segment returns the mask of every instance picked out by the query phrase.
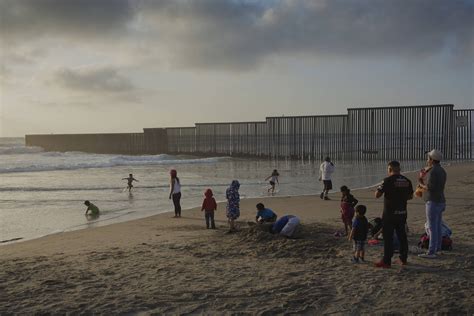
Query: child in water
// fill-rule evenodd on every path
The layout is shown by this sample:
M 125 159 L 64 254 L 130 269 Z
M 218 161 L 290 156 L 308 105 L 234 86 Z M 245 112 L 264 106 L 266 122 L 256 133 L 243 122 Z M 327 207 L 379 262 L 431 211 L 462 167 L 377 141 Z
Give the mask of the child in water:
M 367 238 L 368 230 L 368 222 L 365 216 L 366 210 L 366 205 L 358 205 L 355 210 L 356 214 L 356 217 L 352 225 L 352 229 L 350 234 L 348 238 L 349 241 L 353 240 L 354 255 L 351 261 L 354 263 L 359 263 L 359 260 L 364 262 L 365 246 Z
M 205 217 L 207 229 L 211 228 L 212 229 L 216 229 L 215 223 L 214 220 L 214 213 L 216 209 L 217 211 L 217 205 L 215 200 L 213 196 L 213 193 L 211 189 L 207 189 L 204 194 L 205 196 L 204 201 L 203 199 L 202 207 L 201 211 L 205 211 Z
M 128 178 L 122 178 L 122 180 L 126 180 L 128 181 L 127 188 L 129 191 L 130 192 L 133 187 L 132 183 L 134 182 L 132 181 L 140 182 L 132 176 L 134 175 L 130 173 Z
M 275 189 L 275 185 L 276 183 L 280 184 L 279 183 L 278 179 L 279 175 L 278 171 L 275 169 L 274 169 L 271 175 L 264 179 L 266 180 L 264 181 L 268 181 L 270 179 L 269 183 L 271 187 L 266 191 L 269 192 L 270 192 L 271 189 L 271 193 L 274 194 Z
M 90 215 L 93 216 L 98 216 L 100 212 L 98 207 L 89 201 L 87 199 L 84 203 L 87 207 L 85 214 L 86 215 L 88 215 L 89 210 L 90 211 Z
M 352 224 L 352 220 L 354 216 L 354 207 L 357 205 L 358 201 L 351 193 L 350 195 L 350 189 L 346 186 L 342 186 L 340 189 L 342 195 L 341 198 L 341 205 L 340 203 L 341 211 L 341 218 L 344 224 L 346 235 L 347 236 L 350 232 Z

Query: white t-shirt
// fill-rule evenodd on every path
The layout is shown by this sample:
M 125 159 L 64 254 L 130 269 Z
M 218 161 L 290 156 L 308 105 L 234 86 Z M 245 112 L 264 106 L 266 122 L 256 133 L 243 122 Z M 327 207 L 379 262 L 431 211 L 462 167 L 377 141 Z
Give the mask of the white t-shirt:
M 176 180 L 178 179 L 172 179 L 172 181 L 174 181 L 173 191 L 172 194 L 175 194 L 181 192 L 181 186 L 179 181 Z
M 330 162 L 324 161 L 320 166 L 320 175 L 322 180 L 331 180 L 332 174 L 334 172 L 335 168 L 334 164 Z

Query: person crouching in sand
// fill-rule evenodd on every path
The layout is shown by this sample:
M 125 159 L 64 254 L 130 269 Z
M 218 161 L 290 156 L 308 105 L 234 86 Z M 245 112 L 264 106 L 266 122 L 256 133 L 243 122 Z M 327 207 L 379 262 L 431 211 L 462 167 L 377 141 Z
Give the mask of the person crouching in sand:
M 214 218 L 214 213 L 216 209 L 217 211 L 217 204 L 213 196 L 213 193 L 211 189 L 207 189 L 204 194 L 205 196 L 204 201 L 203 199 L 202 207 L 201 211 L 205 211 L 205 215 L 206 225 L 207 229 L 212 228 L 212 229 L 216 229 Z
M 364 258 L 365 252 L 365 245 L 367 240 L 368 228 L 368 223 L 367 219 L 365 215 L 367 209 L 365 205 L 358 205 L 355 209 L 356 217 L 352 225 L 352 229 L 350 234 L 348 238 L 349 241 L 353 240 L 353 245 L 354 255 L 351 261 L 354 263 L 365 262 Z
M 271 222 L 275 222 L 277 218 L 277 216 L 271 209 L 265 208 L 264 204 L 260 203 L 259 202 L 256 206 L 257 209 L 256 220 L 257 223 Z
M 98 207 L 89 201 L 87 199 L 84 203 L 87 207 L 85 214 L 86 216 L 90 215 L 91 217 L 95 217 L 99 216 L 100 211 Z M 90 214 L 88 214 L 89 212 L 90 210 Z
M 293 238 L 296 231 L 300 223 L 300 219 L 297 217 L 293 215 L 285 215 L 276 221 L 270 228 L 270 232 L 274 234 L 279 234 L 286 237 L 291 238 Z
M 240 184 L 238 180 L 233 180 L 229 187 L 226 191 L 227 206 L 226 213 L 228 219 L 229 225 L 229 233 L 236 231 L 235 220 L 239 219 L 240 213 L 240 196 L 239 192 Z
M 358 201 L 350 192 L 350 189 L 346 186 L 342 186 L 340 189 L 342 195 L 341 198 L 341 202 L 340 206 L 341 210 L 341 218 L 344 224 L 346 236 L 350 234 L 352 224 L 352 220 L 354 216 L 354 207 L 357 205 Z

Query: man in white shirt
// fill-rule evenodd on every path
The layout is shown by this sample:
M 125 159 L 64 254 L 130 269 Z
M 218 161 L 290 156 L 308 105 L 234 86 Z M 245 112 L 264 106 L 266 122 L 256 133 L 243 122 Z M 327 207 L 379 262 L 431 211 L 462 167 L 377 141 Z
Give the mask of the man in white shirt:
M 332 189 L 332 183 L 331 178 L 335 168 L 334 164 L 331 162 L 330 157 L 326 157 L 324 162 L 320 165 L 320 172 L 319 181 L 323 180 L 323 191 L 320 195 L 320 198 L 326 200 L 330 200 L 328 196 L 328 192 Z

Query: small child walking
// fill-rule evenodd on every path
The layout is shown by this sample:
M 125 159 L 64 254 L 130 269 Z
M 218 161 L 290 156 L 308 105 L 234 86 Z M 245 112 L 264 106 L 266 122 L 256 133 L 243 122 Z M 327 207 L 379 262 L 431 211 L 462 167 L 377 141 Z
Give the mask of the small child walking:
M 354 207 L 357 205 L 358 201 L 350 192 L 350 189 L 344 185 L 340 189 L 342 195 L 341 198 L 341 202 L 340 206 L 341 210 L 341 218 L 344 224 L 346 236 L 349 235 L 351 228 L 352 224 L 352 220 L 354 216 Z
M 271 175 L 266 178 L 265 177 L 265 181 L 271 180 L 269 181 L 270 187 L 267 191 L 268 192 L 274 194 L 275 190 L 275 186 L 277 182 L 279 185 L 279 179 L 278 181 L 279 174 L 277 170 L 278 169 L 274 169 Z
M 356 217 L 352 225 L 352 229 L 349 237 L 348 238 L 349 241 L 353 240 L 353 247 L 354 253 L 353 257 L 351 261 L 354 263 L 364 262 L 365 249 L 365 245 L 367 241 L 368 227 L 368 221 L 365 215 L 367 209 L 365 205 L 358 205 L 355 209 Z
M 214 218 L 214 213 L 216 209 L 217 211 L 217 204 L 213 196 L 213 193 L 211 189 L 207 189 L 204 194 L 205 196 L 204 201 L 203 199 L 202 207 L 201 211 L 205 211 L 205 217 L 207 229 L 211 228 L 212 229 L 216 229 Z
M 128 178 L 122 178 L 122 180 L 127 180 L 127 188 L 130 193 L 133 186 L 133 181 L 140 182 L 132 176 L 134 175 L 130 173 Z

